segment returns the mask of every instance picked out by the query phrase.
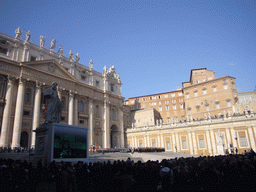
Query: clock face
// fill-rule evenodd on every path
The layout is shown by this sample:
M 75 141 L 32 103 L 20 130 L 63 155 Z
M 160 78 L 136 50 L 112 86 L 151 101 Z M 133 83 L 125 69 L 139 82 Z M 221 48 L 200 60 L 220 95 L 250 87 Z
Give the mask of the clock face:
M 52 62 L 48 64 L 48 69 L 51 73 L 55 72 L 55 63 L 52 63 Z

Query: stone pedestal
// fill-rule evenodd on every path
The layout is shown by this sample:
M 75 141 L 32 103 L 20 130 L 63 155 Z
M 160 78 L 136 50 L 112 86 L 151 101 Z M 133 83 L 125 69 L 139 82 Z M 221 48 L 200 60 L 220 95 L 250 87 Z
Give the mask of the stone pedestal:
M 225 155 L 225 153 L 224 148 L 222 144 L 218 144 L 217 147 L 218 155 Z
M 71 125 L 67 125 L 58 123 L 50 123 L 48 124 L 42 124 L 35 130 L 36 134 L 36 141 L 34 161 L 37 162 L 41 159 L 43 163 L 49 163 L 53 161 L 59 162 L 64 161 L 69 161 L 73 162 L 86 160 L 88 157 L 88 128 Z

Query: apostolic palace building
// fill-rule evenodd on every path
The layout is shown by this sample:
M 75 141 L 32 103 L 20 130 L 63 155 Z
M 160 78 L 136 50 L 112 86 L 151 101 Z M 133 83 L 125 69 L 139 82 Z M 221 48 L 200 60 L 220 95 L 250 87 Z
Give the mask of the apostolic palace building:
M 93 70 L 93 61 L 91 60 L 88 67 L 79 63 L 79 54 L 73 55 L 72 51 L 69 52 L 69 59 L 63 55 L 63 48 L 61 45 L 57 54 L 55 50 L 56 39 L 51 40 L 49 50 L 45 48 L 45 39 L 42 35 L 38 38 L 39 46 L 30 42 L 30 30 L 24 35 L 19 27 L 15 32 L 17 37 L 12 37 L 0 32 L 0 120 L 1 130 L 0 147 L 35 147 L 35 135 L 34 130 L 45 121 L 45 106 L 43 96 L 44 91 L 51 86 L 53 82 L 58 82 L 58 93 L 62 103 L 62 114 L 60 123 L 88 127 L 89 133 L 89 143 L 102 148 L 115 147 L 124 147 L 123 116 L 123 102 L 124 98 L 121 95 L 121 81 L 113 66 L 108 69 L 105 66 L 102 73 Z M 25 38 L 24 42 L 21 38 Z
M 68 58 L 63 55 L 63 49 L 61 45 L 56 54 L 55 47 L 56 42 L 54 38 L 50 43 L 49 50 L 45 48 L 45 38 L 40 35 L 39 46 L 30 42 L 30 31 L 24 34 L 19 27 L 15 32 L 17 37 L 13 37 L 0 33 L 0 122 L 1 128 L 0 147 L 35 147 L 35 135 L 34 130 L 45 121 L 45 102 L 43 96 L 44 91 L 54 82 L 58 82 L 58 93 L 62 103 L 61 123 L 88 127 L 89 133 L 89 144 L 104 148 L 114 147 L 119 148 L 125 147 L 138 148 L 163 148 L 168 152 L 181 152 L 199 155 L 216 155 L 233 152 L 237 149 L 239 153 L 247 151 L 251 148 L 256 151 L 256 116 L 254 112 L 256 105 L 256 90 L 238 94 L 234 77 L 229 76 L 215 77 L 215 72 L 203 68 L 191 70 L 189 81 L 182 83 L 182 88 L 173 91 L 130 98 L 126 100 L 121 95 L 121 81 L 113 66 L 108 69 L 104 67 L 102 73 L 93 70 L 93 63 L 91 59 L 88 67 L 79 63 L 79 54 L 73 55 L 71 50 Z

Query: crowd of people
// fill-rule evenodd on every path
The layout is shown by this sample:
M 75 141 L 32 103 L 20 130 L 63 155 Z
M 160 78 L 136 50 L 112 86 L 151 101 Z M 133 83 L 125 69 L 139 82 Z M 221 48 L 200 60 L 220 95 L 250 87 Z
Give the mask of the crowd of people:
M 251 191 L 255 190 L 256 169 L 256 157 L 254 152 L 247 154 L 232 154 L 225 156 L 206 156 L 194 158 L 194 157 L 174 159 L 165 159 L 161 161 L 134 162 L 129 158 L 125 161 L 104 162 L 90 163 L 86 163 L 79 161 L 73 165 L 69 162 L 56 163 L 55 161 L 45 165 L 40 161 L 35 165 L 26 161 L 7 159 L 0 159 L 0 192 L 15 191 L 27 191 L 31 192 L 38 191 L 38 186 L 43 182 L 49 186 L 55 186 L 54 190 L 58 192 L 70 192 L 124 191 L 126 192 L 131 191 L 139 192 L 144 191 L 150 192 L 157 191 L 246 191 Z
M 34 154 L 34 148 L 22 147 L 10 148 L 12 147 L 0 147 L 0 153 L 28 153 L 28 152 L 32 154 L 33 152 Z

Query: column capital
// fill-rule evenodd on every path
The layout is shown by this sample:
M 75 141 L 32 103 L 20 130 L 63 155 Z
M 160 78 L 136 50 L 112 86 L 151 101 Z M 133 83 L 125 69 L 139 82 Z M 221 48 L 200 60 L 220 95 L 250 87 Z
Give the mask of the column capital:
M 36 83 L 36 87 L 38 88 L 42 88 L 43 84 L 43 83 L 37 80 Z
M 69 96 L 74 97 L 75 92 L 73 90 L 69 90 Z
M 24 84 L 27 80 L 27 79 L 20 77 L 19 80 L 19 84 Z
M 16 77 L 8 75 L 8 82 L 12 84 L 15 83 L 13 82 L 17 80 L 17 78 Z

